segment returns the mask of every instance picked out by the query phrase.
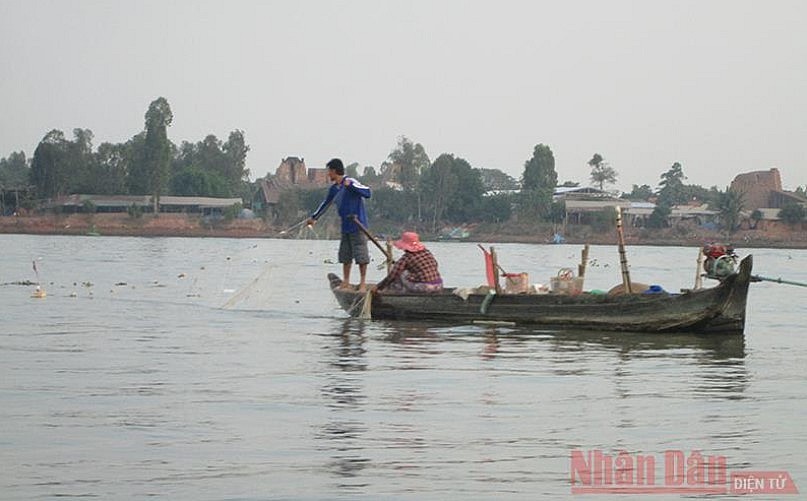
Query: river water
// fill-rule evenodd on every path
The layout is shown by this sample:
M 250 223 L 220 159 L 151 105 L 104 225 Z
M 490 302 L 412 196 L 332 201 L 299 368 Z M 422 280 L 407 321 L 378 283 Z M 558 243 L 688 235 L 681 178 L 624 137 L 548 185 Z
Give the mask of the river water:
M 337 307 L 324 276 L 340 267 L 335 262 L 337 242 L 321 240 L 130 238 L 0 235 L 0 312 L 0 499 L 98 498 L 103 499 L 331 499 L 562 498 L 570 495 L 570 455 L 572 450 L 657 455 L 672 450 L 726 456 L 728 470 L 787 470 L 800 488 L 807 488 L 807 389 L 807 289 L 769 283 L 752 284 L 745 336 L 717 337 L 561 332 L 547 330 L 351 320 Z M 670 247 L 629 247 L 632 279 L 674 290 L 693 286 L 697 249 Z M 561 267 L 577 265 L 579 246 L 500 244 L 496 249 L 506 270 L 530 272 L 531 282 L 545 282 Z M 484 282 L 482 255 L 474 243 L 430 243 L 448 285 L 473 286 Z M 739 249 L 741 254 L 754 253 L 756 273 L 807 282 L 807 250 Z M 616 248 L 593 246 L 585 288 L 607 289 L 620 281 Z M 32 299 L 33 287 L 8 283 L 35 279 L 33 259 L 48 298 Z M 375 261 L 370 267 L 371 280 L 382 278 Z

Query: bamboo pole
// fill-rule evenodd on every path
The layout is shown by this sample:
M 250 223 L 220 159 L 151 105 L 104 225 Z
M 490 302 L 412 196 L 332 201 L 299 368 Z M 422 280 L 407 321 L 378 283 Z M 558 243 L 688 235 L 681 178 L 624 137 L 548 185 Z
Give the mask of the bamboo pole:
M 703 267 L 704 257 L 703 248 L 700 248 L 697 259 L 697 264 L 695 280 L 694 290 L 698 290 L 702 288 L 703 278 L 702 271 L 703 273 Z
M 631 284 L 625 248 L 623 229 L 621 210 L 621 206 L 616 206 L 616 219 L 618 238 L 618 249 L 620 257 L 620 263 L 624 289 L 627 294 L 632 294 Z
M 495 288 L 496 293 L 499 294 L 501 293 L 500 280 L 499 270 L 496 252 L 492 245 L 490 248 L 491 259 L 493 264 L 493 268 Z
M 356 224 L 359 229 L 384 255 L 389 264 L 392 260 L 392 252 L 385 249 L 363 224 L 359 220 L 355 215 L 352 218 L 354 223 Z
M 391 239 L 388 237 L 386 240 L 386 251 L 387 249 L 386 255 L 388 258 L 386 262 L 387 273 L 389 274 L 393 265 L 391 257 L 393 256 L 393 248 Z
M 794 281 L 787 280 L 780 278 L 774 278 L 766 277 L 758 275 L 752 275 L 751 277 L 752 281 L 765 281 L 782 284 L 792 285 L 804 287 L 807 287 L 807 283 L 798 282 Z
M 589 244 L 585 244 L 583 249 L 581 253 L 581 262 L 578 268 L 578 275 L 580 278 L 584 278 L 586 270 L 589 254 Z

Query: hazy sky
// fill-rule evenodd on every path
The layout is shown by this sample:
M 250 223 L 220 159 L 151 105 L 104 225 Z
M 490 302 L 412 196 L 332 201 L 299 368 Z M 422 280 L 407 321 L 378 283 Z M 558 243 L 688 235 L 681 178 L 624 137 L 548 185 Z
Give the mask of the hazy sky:
M 498 168 L 518 178 L 536 143 L 547 143 L 554 151 L 559 179 L 589 183 L 588 159 L 597 151 L 620 173 L 617 187 L 628 191 L 633 183 L 656 185 L 662 173 L 678 160 L 692 184 L 727 186 L 737 172 L 779 167 L 786 187 L 807 184 L 807 1 L 494 1 L 174 1 L 0 0 L 0 157 L 21 149 L 29 155 L 50 129 L 90 128 L 96 143 L 125 141 L 142 129 L 147 105 L 159 95 L 168 99 L 175 117 L 168 134 L 175 143 L 200 140 L 210 132 L 225 140 L 230 130 L 243 129 L 251 149 L 247 162 L 254 178 L 274 171 L 283 156 L 303 156 L 309 166 L 321 166 L 332 156 L 379 167 L 402 134 L 423 145 L 431 158 L 452 152 L 478 167 Z

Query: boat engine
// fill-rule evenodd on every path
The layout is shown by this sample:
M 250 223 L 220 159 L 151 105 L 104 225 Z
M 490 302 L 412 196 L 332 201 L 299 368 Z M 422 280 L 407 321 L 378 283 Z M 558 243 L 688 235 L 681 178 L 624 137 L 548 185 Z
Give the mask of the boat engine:
M 705 257 L 704 268 L 707 277 L 714 279 L 721 280 L 734 273 L 738 258 L 733 247 L 729 245 L 717 243 L 711 243 L 703 246 L 703 253 Z

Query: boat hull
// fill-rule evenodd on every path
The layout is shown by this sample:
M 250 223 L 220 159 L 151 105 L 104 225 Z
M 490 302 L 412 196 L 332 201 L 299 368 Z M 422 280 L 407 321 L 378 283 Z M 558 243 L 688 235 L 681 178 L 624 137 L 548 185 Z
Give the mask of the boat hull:
M 689 332 L 703 334 L 742 334 L 744 329 L 747 294 L 751 276 L 752 256 L 747 256 L 740 264 L 738 272 L 726 278 L 715 287 L 677 294 L 639 294 L 611 297 L 606 295 L 582 294 L 573 296 L 556 294 L 524 295 L 496 295 L 490 298 L 482 294 L 471 294 L 465 299 L 454 293 L 454 288 L 438 294 L 405 294 L 385 293 L 372 295 L 372 319 L 447 321 L 457 323 L 497 323 L 501 322 L 561 329 L 650 332 Z M 341 280 L 333 274 L 329 274 L 330 285 L 340 306 L 352 316 L 360 316 L 365 295 L 354 290 L 340 288 Z

